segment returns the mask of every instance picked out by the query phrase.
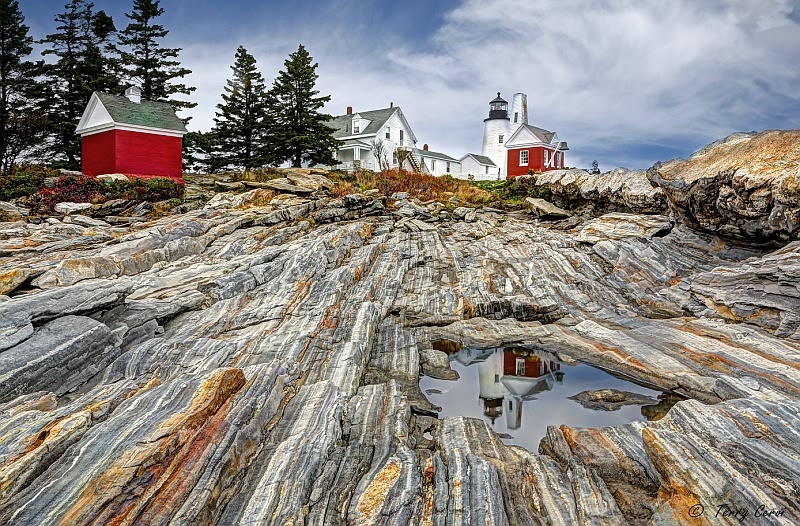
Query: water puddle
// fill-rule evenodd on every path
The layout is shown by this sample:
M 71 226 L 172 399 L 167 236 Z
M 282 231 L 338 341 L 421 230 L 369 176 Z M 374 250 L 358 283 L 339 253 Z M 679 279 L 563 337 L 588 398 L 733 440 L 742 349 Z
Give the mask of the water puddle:
M 680 398 L 676 395 L 654 390 L 615 376 L 603 370 L 584 364 L 567 364 L 559 361 L 556 355 L 542 350 L 513 347 L 482 349 L 462 348 L 451 342 L 435 342 L 434 347 L 450 354 L 450 366 L 461 376 L 457 381 L 438 380 L 426 376 L 421 378 L 420 387 L 432 404 L 442 407 L 441 416 L 466 416 L 484 419 L 508 445 L 519 445 L 535 453 L 548 425 L 566 425 L 572 427 L 602 427 L 639 421 L 660 419 Z

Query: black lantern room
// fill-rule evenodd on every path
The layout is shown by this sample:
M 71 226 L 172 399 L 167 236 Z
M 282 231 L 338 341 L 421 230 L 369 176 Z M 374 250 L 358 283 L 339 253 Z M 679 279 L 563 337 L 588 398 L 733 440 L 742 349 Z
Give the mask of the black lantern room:
M 489 119 L 508 119 L 508 102 L 500 97 L 500 92 L 498 92 L 497 97 L 490 102 L 490 106 Z

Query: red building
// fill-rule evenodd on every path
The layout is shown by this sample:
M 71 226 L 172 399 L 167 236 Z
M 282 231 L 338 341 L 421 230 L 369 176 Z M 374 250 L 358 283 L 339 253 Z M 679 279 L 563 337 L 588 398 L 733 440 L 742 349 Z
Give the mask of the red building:
M 167 177 L 182 181 L 182 138 L 187 130 L 170 105 L 166 103 L 141 100 L 141 90 L 135 87 L 127 89 L 124 97 L 94 92 L 76 130 L 82 139 L 82 173 L 92 176 L 104 174 L 119 173 L 131 176 L 147 178 L 154 177 Z
M 568 150 L 567 143 L 559 140 L 556 133 L 526 124 L 521 124 L 506 142 L 507 160 L 507 178 L 528 174 L 530 170 L 541 172 L 565 168 L 565 151 Z

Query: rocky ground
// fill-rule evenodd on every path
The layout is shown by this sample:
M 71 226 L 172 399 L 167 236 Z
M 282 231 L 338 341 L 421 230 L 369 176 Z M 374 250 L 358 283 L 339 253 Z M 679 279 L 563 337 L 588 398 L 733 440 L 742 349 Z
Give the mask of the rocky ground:
M 0 225 L 0 524 L 421 524 L 740 524 L 735 517 L 713 517 L 719 506 L 783 511 L 757 520 L 770 525 L 800 522 L 800 242 L 786 224 L 769 223 L 781 232 L 762 236 L 767 245 L 789 235 L 780 249 L 735 243 L 726 229 L 701 228 L 681 215 L 675 193 L 648 185 L 618 211 L 588 220 L 572 217 L 553 223 L 529 215 L 463 207 L 442 214 L 443 207 L 374 192 L 330 198 L 320 178 L 278 182 L 312 192 L 255 188 L 243 194 L 220 193 L 198 210 L 124 224 L 80 215 Z M 438 418 L 419 386 L 420 374 L 449 377 L 448 355 L 432 346 L 441 339 L 472 346 L 531 345 L 685 396 L 660 420 L 600 429 L 552 427 L 536 452 L 505 445 L 483 421 L 460 417 Z M 797 156 L 780 174 L 798 172 Z M 743 163 L 730 153 L 730 167 Z

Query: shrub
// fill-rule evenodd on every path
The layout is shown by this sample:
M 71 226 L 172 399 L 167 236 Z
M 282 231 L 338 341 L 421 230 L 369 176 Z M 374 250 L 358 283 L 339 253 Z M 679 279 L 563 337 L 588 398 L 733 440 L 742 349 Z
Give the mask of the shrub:
M 44 185 L 45 179 L 51 177 L 58 177 L 59 171 L 36 165 L 21 165 L 12 167 L 9 171 L 0 175 L 0 200 L 8 200 L 21 197 L 27 197 L 39 191 Z
M 29 197 L 26 204 L 34 214 L 52 214 L 56 204 L 63 202 L 86 202 L 94 204 L 100 204 L 112 199 L 122 199 L 154 202 L 175 199 L 182 199 L 184 192 L 184 185 L 171 179 L 165 178 L 153 178 L 149 179 L 133 178 L 129 181 L 116 181 L 106 182 L 80 174 L 61 175 L 53 187 L 44 187 Z

